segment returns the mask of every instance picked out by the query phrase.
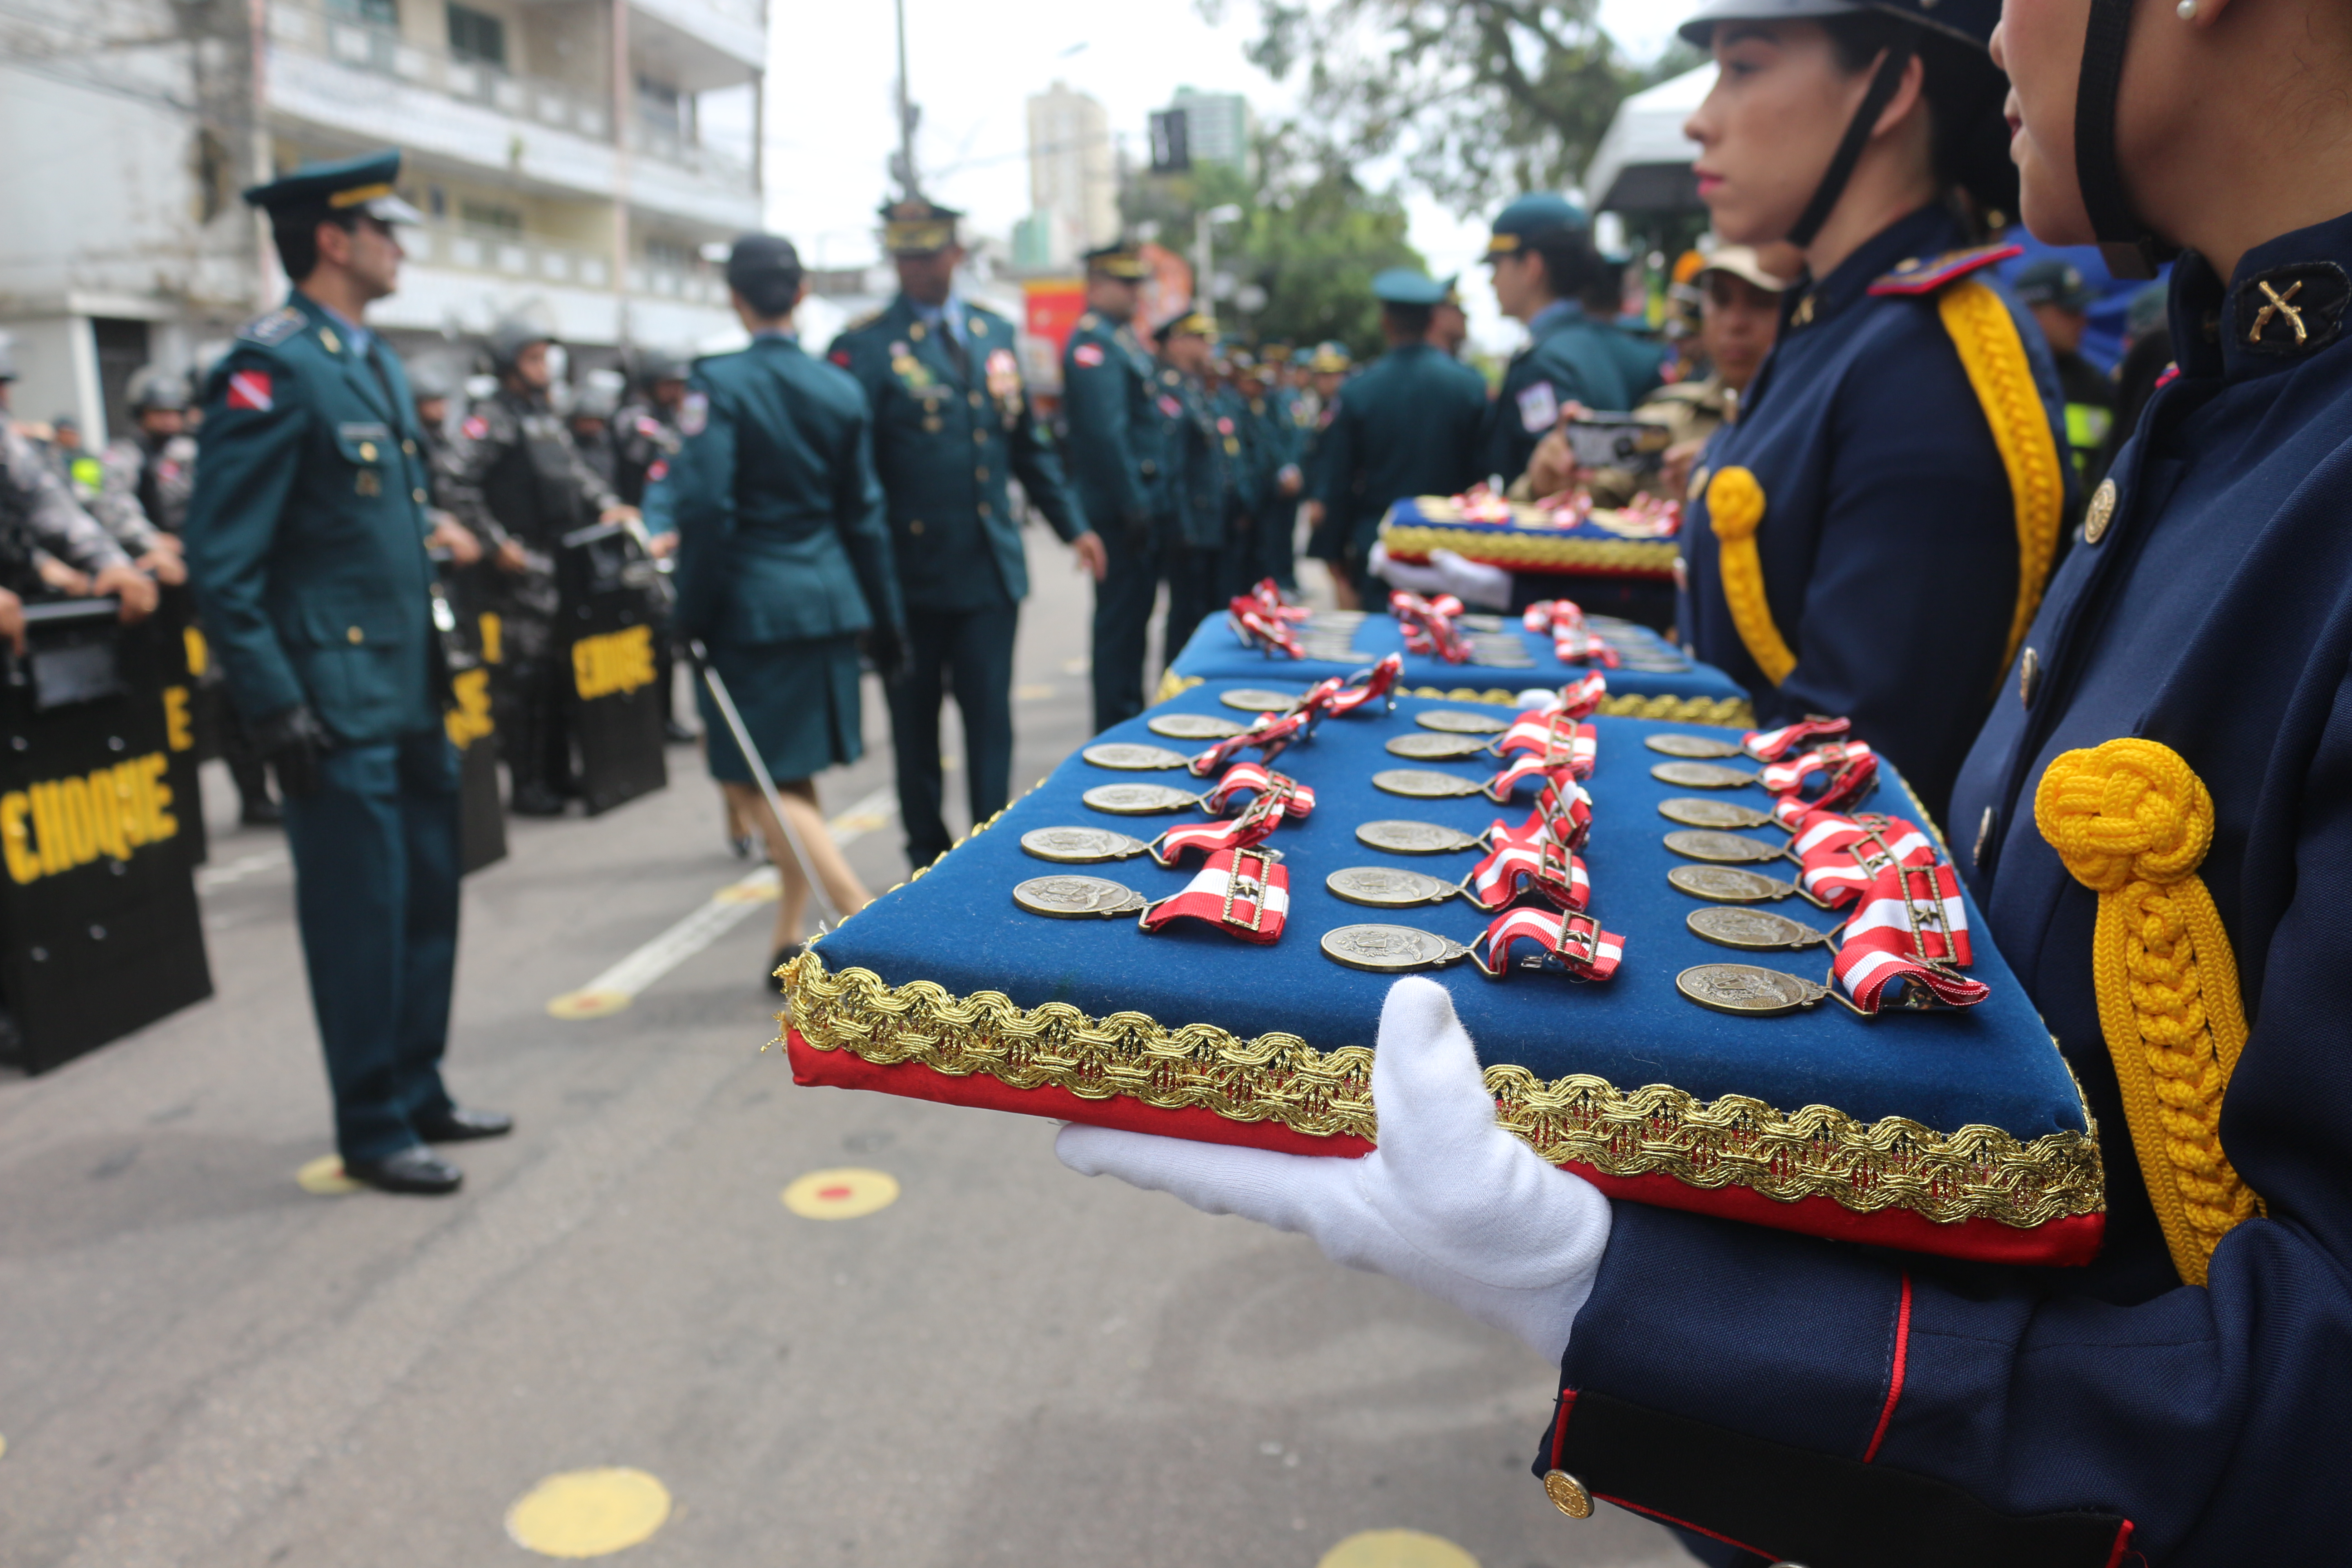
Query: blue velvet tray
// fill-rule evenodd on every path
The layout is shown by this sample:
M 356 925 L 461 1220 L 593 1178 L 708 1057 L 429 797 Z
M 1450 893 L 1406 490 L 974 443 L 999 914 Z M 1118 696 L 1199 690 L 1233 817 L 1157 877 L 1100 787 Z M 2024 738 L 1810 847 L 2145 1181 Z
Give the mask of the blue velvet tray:
M 1230 679 L 1300 691 L 1329 675 L 1346 676 L 1392 652 L 1404 656 L 1402 689 L 1424 696 L 1508 703 L 1523 689 L 1557 687 L 1581 675 L 1587 667 L 1564 665 L 1557 658 L 1549 635 L 1527 631 L 1516 616 L 1504 616 L 1502 633 L 1520 639 L 1533 662 L 1530 667 L 1447 663 L 1434 657 L 1406 652 L 1401 624 L 1383 612 L 1366 615 L 1352 635 L 1352 660 L 1294 659 L 1245 644 L 1223 614 L 1204 620 L 1164 675 L 1159 695 L 1162 700 L 1203 679 Z M 1747 728 L 1754 722 L 1745 690 L 1717 667 L 1693 659 L 1652 630 L 1624 621 L 1595 621 L 1595 627 L 1623 658 L 1679 668 L 1642 669 L 1622 667 L 1605 671 L 1611 694 L 1601 710 L 1604 714 L 1666 719 Z
M 1542 520 L 1537 508 L 1515 505 L 1510 521 L 1470 521 L 1448 498 L 1423 497 L 1396 501 L 1382 519 L 1379 537 L 1390 554 L 1411 563 L 1424 560 L 1433 549 L 1445 548 L 1470 560 L 1525 572 L 1671 581 L 1679 547 L 1675 540 L 1632 536 L 1590 520 L 1564 528 Z
M 1605 985 L 1528 972 L 1492 981 L 1465 963 L 1438 972 L 1477 1043 L 1507 1123 L 1549 1157 L 1591 1177 L 1613 1194 L 1817 1234 L 1958 1256 L 2042 1263 L 2084 1261 L 2097 1247 L 2103 1205 L 2098 1153 L 2077 1087 L 1972 906 L 1977 976 L 1993 994 L 1974 1010 L 1862 1019 L 1832 1003 L 1776 1018 L 1727 1016 L 1700 1008 L 1675 991 L 1676 973 L 1698 963 L 1753 962 L 1821 979 L 1824 952 L 1746 954 L 1703 942 L 1683 923 L 1699 903 L 1669 885 L 1660 800 L 1687 792 L 1652 779 L 1644 733 L 1699 727 L 1601 717 L 1589 847 L 1593 913 L 1626 943 L 1622 970 Z M 1458 879 L 1476 855 L 1391 857 L 1355 841 L 1360 822 L 1405 817 L 1480 833 L 1497 816 L 1524 821 L 1529 801 L 1412 800 L 1374 790 L 1369 777 L 1382 767 L 1424 766 L 1483 779 L 1488 763 L 1407 763 L 1381 748 L 1439 700 L 1405 698 L 1395 713 L 1335 719 L 1274 764 L 1316 789 L 1315 813 L 1275 835 L 1291 875 L 1288 927 L 1275 947 L 1249 947 L 1205 927 L 1143 935 L 1130 918 L 1062 921 L 1024 913 L 1010 898 L 1014 884 L 1061 868 L 1105 877 L 1158 899 L 1192 877 L 1139 859 L 1059 868 L 1023 852 L 1022 834 L 1045 826 L 1108 826 L 1142 839 L 1199 813 L 1122 819 L 1087 809 L 1078 796 L 1106 781 L 1157 781 L 1192 787 L 1184 773 L 1113 773 L 1075 758 L 936 865 L 825 935 L 787 970 L 784 1028 L 799 1079 L 1297 1152 L 1347 1153 L 1370 1145 L 1370 1053 L 1389 977 L 1340 967 L 1318 949 L 1325 931 L 1359 922 L 1412 924 L 1467 943 L 1487 918 L 1466 901 L 1389 912 L 1336 900 L 1322 880 L 1340 867 L 1389 864 Z M 1209 681 L 1160 709 L 1231 714 L 1215 697 L 1238 682 Z M 1910 816 L 1907 793 L 1889 769 L 1876 805 Z M 1793 900 L 1771 907 L 1826 928 L 1835 918 Z M 1161 744 L 1138 720 L 1101 738 Z M 1763 805 L 1754 786 L 1729 796 Z

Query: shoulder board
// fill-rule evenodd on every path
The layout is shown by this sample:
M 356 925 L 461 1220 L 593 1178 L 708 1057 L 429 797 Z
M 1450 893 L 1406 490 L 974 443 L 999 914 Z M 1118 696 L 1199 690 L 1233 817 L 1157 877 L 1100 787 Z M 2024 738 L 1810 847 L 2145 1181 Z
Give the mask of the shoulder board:
M 849 322 L 842 331 L 842 335 L 861 331 L 875 326 L 887 313 L 886 309 L 877 309 L 863 315 Z
M 276 345 L 299 331 L 306 321 L 302 313 L 289 305 L 262 314 L 247 322 L 240 330 L 238 338 L 266 345 Z
M 1101 323 L 1101 318 L 1096 313 L 1090 310 L 1083 314 L 1077 321 L 1076 324 L 1078 329 L 1090 331 L 1097 329 Z
M 1929 293 L 1958 279 L 2022 254 L 2022 246 L 2009 244 L 1974 247 L 1945 253 L 1933 258 L 1907 259 L 1870 285 L 1866 292 L 1874 296 L 1913 296 Z

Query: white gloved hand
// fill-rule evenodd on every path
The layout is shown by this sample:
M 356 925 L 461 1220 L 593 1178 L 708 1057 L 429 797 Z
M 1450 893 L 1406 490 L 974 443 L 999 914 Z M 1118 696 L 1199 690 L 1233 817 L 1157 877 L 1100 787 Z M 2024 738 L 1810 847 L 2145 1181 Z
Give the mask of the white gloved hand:
M 1376 542 L 1367 558 L 1370 574 L 1383 579 L 1396 589 L 1428 596 L 1446 592 L 1443 578 L 1433 567 L 1398 562 L 1390 557 L 1383 544 Z
M 1376 1151 L 1360 1158 L 1304 1156 L 1071 1124 L 1058 1134 L 1055 1152 L 1070 1168 L 1167 1192 L 1210 1214 L 1233 1214 L 1311 1237 L 1331 1260 L 1401 1279 L 1517 1337 L 1555 1363 L 1565 1352 L 1576 1313 L 1591 1293 L 1611 1231 L 1610 1205 L 1591 1184 L 1549 1163 L 1499 1125 L 1472 1044 L 1444 987 L 1426 977 L 1408 976 L 1392 985 L 1383 1008 L 1371 1081 L 1381 1138 Z
M 1432 551 L 1431 561 L 1445 591 L 1461 599 L 1465 605 L 1507 611 L 1513 596 L 1513 576 L 1507 568 L 1470 561 L 1449 549 L 1439 548 Z

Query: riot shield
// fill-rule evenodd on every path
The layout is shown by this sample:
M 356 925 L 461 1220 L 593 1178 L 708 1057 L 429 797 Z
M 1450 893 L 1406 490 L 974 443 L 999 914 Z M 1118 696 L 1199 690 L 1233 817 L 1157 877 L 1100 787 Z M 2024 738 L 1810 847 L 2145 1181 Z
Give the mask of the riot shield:
M 656 652 L 658 596 L 666 586 L 636 535 L 623 524 L 602 524 L 564 534 L 556 569 L 562 602 L 559 617 L 568 683 L 572 731 L 579 751 L 581 789 L 590 816 L 667 785 Z
M 201 797 L 200 762 L 218 755 L 217 713 L 206 711 L 226 700 L 224 684 L 215 679 L 209 702 L 202 683 L 209 667 L 209 649 L 194 623 L 192 589 L 184 584 L 163 589 L 157 612 L 125 635 L 147 641 L 160 684 L 172 789 L 183 808 L 178 814 L 190 865 L 201 866 L 209 859 L 208 836 Z
M 212 994 L 193 874 L 191 817 L 201 808 L 175 786 L 174 752 L 168 729 L 157 647 L 149 637 L 123 634 L 112 599 L 27 605 L 27 654 L 19 660 L 0 648 L 0 728 L 8 738 L 0 761 L 0 991 L 20 1033 L 23 1066 L 39 1073 Z
M 497 731 L 490 683 L 491 671 L 482 656 L 480 629 L 462 581 L 462 569 L 455 567 L 444 552 L 435 551 L 438 578 L 433 586 L 433 619 L 450 679 L 450 701 L 445 712 L 445 728 L 460 758 L 460 872 L 465 876 L 506 858 L 504 811 L 498 774 Z

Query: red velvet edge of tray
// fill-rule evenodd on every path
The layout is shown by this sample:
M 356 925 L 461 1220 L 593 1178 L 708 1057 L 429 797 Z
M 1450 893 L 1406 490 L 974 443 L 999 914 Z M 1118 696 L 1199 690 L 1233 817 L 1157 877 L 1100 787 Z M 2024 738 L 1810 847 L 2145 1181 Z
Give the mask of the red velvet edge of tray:
M 1610 1196 L 1817 1237 L 1983 1262 L 2043 1266 L 2086 1265 L 2099 1251 L 2104 1215 L 2069 1216 L 2024 1230 L 1983 1218 L 1940 1224 L 1904 1209 L 1859 1214 L 1821 1195 L 1783 1203 L 1745 1187 L 1696 1188 L 1661 1173 L 1612 1177 L 1571 1162 L 1570 1168 Z M 1158 1109 L 1122 1096 L 1094 1100 L 1056 1087 L 1016 1088 L 982 1074 L 956 1078 L 918 1064 L 876 1065 L 847 1052 L 812 1048 L 795 1030 L 788 1032 L 787 1047 L 796 1083 L 851 1089 L 1143 1132 L 1310 1155 L 1354 1156 L 1370 1151 L 1370 1142 L 1349 1135 L 1312 1136 L 1273 1122 L 1239 1122 L 1201 1108 Z

